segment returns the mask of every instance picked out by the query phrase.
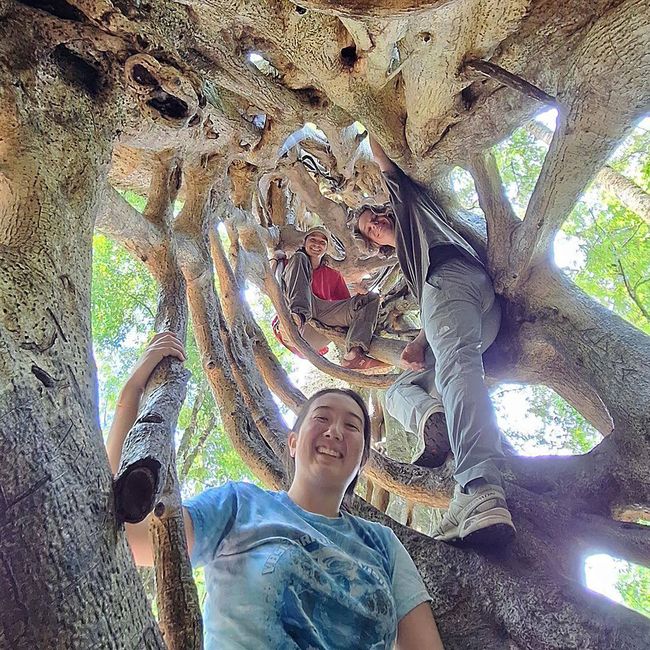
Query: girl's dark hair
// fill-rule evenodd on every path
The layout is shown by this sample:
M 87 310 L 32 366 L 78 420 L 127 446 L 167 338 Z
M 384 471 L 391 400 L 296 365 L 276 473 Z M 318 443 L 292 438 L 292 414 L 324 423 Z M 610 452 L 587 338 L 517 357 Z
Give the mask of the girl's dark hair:
M 315 393 L 304 403 L 298 415 L 292 430 L 298 435 L 301 427 L 308 414 L 311 406 L 315 400 L 324 395 L 331 393 L 337 393 L 345 395 L 353 399 L 357 404 L 361 410 L 363 415 L 363 429 L 364 445 L 360 468 L 360 472 L 367 461 L 370 453 L 371 439 L 371 422 L 367 407 L 364 401 L 358 393 L 350 389 L 326 388 Z M 289 453 L 288 443 L 285 448 L 284 458 L 284 462 L 286 489 L 289 488 L 293 480 L 295 472 L 295 460 Z M 352 497 L 358 480 L 359 474 L 357 474 L 346 489 L 344 499 L 348 499 Z

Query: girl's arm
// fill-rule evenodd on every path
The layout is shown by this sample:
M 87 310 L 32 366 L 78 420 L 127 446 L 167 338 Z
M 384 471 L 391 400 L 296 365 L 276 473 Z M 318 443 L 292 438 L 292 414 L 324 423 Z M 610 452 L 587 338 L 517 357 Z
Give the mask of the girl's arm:
M 369 142 L 374 159 L 382 172 L 392 171 L 396 169 L 397 165 L 389 158 L 381 146 L 369 132 L 368 134 Z
M 135 422 L 146 384 L 151 374 L 160 361 L 167 356 L 173 356 L 182 361 L 187 360 L 182 344 L 172 332 L 163 332 L 154 336 L 142 357 L 135 366 L 120 393 L 115 413 L 106 443 L 106 448 L 111 469 L 114 475 L 118 470 L 125 438 Z M 153 552 L 149 529 L 150 520 L 148 516 L 144 521 L 137 524 L 125 524 L 125 530 L 136 564 L 149 566 L 153 565 Z M 194 537 L 192 523 L 188 513 L 183 509 L 188 550 L 191 552 Z
M 423 602 L 414 608 L 399 621 L 397 638 L 396 643 L 396 650 L 444 650 L 443 644 L 438 632 L 437 627 L 428 602 Z

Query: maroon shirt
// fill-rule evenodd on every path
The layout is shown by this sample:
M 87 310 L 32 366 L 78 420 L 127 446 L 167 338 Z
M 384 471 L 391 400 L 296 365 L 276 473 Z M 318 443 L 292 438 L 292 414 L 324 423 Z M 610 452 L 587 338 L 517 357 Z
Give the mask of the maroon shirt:
M 322 264 L 314 270 L 312 276 L 311 288 L 314 295 L 323 300 L 331 301 L 336 300 L 349 299 L 351 295 L 343 277 L 338 271 L 326 265 Z M 280 331 L 279 317 L 276 315 L 272 322 L 272 328 L 276 337 L 285 347 L 298 356 L 303 357 L 300 353 L 289 344 L 283 340 Z M 323 356 L 328 350 L 328 346 L 326 346 L 317 352 Z

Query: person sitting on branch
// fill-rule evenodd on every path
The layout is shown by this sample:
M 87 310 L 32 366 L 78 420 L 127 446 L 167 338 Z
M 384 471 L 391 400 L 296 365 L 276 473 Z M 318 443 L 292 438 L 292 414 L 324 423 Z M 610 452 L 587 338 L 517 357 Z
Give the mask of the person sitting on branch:
M 376 324 L 380 303 L 380 295 L 372 293 L 351 296 L 342 275 L 328 265 L 326 254 L 331 242 L 330 232 L 323 226 L 315 226 L 305 233 L 304 244 L 284 265 L 281 277 L 281 284 L 291 315 L 305 341 L 320 354 L 325 354 L 331 339 L 324 333 L 315 329 L 310 322 L 317 322 L 326 326 L 347 326 L 346 349 L 342 364 L 345 368 L 367 372 L 377 372 L 389 368 L 386 364 L 367 355 Z M 276 336 L 285 347 L 298 354 L 297 350 L 288 344 L 288 336 L 283 330 L 276 315 L 272 323 Z
M 370 450 L 371 430 L 368 412 L 361 396 L 350 390 L 324 389 L 306 401 L 286 442 L 287 491 L 270 491 L 246 482 L 228 482 L 183 502 L 186 541 L 193 567 L 204 566 L 207 596 L 203 614 L 206 650 L 281 648 L 312 648 L 316 650 L 366 650 L 395 647 L 399 650 L 444 650 L 428 601 L 430 597 L 409 554 L 390 528 L 349 514 L 341 507 L 345 497 L 351 495 Z M 150 373 L 164 356 L 185 357 L 182 345 L 170 332 L 157 335 L 122 390 L 106 446 L 112 471 L 117 472 L 125 436 L 136 420 L 139 401 Z M 149 517 L 139 524 L 126 524 L 126 535 L 137 565 L 154 563 Z
M 429 195 L 390 160 L 378 143 L 370 136 L 370 144 L 375 160 L 383 173 L 390 196 L 390 206 L 384 209 L 364 206 L 357 211 L 357 232 L 374 246 L 393 248 L 409 287 L 419 303 L 422 329 L 418 336 L 405 347 L 400 360 L 406 370 L 386 392 L 386 408 L 406 429 L 417 434 L 421 450 L 427 445 L 427 464 L 433 466 L 443 464 L 450 446 L 455 458 L 457 485 L 449 508 L 432 536 L 439 540 L 489 544 L 510 541 L 515 532 L 502 485 L 501 468 L 504 460 L 502 437 L 484 379 L 482 353 L 494 342 L 500 326 L 501 312 L 491 281 L 478 255 L 468 242 L 449 226 L 441 209 Z

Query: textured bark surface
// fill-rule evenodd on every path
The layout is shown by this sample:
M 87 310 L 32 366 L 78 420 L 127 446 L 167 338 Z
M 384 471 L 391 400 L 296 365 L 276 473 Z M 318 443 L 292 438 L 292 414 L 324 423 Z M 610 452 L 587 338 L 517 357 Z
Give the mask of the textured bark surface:
M 332 261 L 354 289 L 377 289 L 385 296 L 380 329 L 371 351 L 391 363 L 413 332 L 413 302 L 391 259 L 366 249 L 349 228 L 348 208 L 387 201 L 386 191 L 369 153 L 361 122 L 396 161 L 433 192 L 454 225 L 483 255 L 504 305 L 503 330 L 485 358 L 490 383 L 512 381 L 550 385 L 605 437 L 596 448 L 580 457 L 509 458 L 506 490 L 518 531 L 517 542 L 506 552 L 482 554 L 434 542 L 358 502 L 358 512 L 392 525 L 417 562 L 433 598 L 433 608 L 447 648 L 520 649 L 647 648 L 649 621 L 588 591 L 580 584 L 584 555 L 598 551 L 650 565 L 649 529 L 626 521 L 649 515 L 650 345 L 647 337 L 585 295 L 552 265 L 549 245 L 579 196 L 594 176 L 645 219 L 647 196 L 599 169 L 650 102 L 648 1 L 452 0 L 371 2 L 205 1 L 132 3 L 79 0 L 57 3 L 0 1 L 0 452 L 0 648 L 163 647 L 116 518 L 97 416 L 89 326 L 90 253 L 93 223 L 144 262 L 169 295 L 186 295 L 196 339 L 222 422 L 242 458 L 266 485 L 279 488 L 283 480 L 281 453 L 286 432 L 270 391 L 295 411 L 304 399 L 277 364 L 240 295 L 244 278 L 270 295 L 290 333 L 297 337 L 266 260 L 275 247 L 295 251 L 305 229 L 319 220 L 330 226 L 337 240 Z M 516 217 L 488 148 L 529 120 L 542 104 L 529 93 L 531 84 L 557 100 L 559 123 L 523 221 Z M 424 470 L 374 452 L 366 470 L 377 503 L 385 509 L 387 492 L 417 504 L 444 508 L 453 489 L 451 461 L 437 471 Z M 182 588 L 169 596 L 192 600 L 173 476 L 154 532 L 165 557 L 157 567 Z M 447 175 L 453 165 L 466 166 L 474 177 L 483 215 L 464 213 L 455 201 Z M 359 377 L 302 348 L 321 371 L 375 390 L 388 386 L 391 377 Z M 161 617 L 167 639 L 198 638 L 196 618 L 185 627 L 173 604 Z M 169 441 L 182 390 L 171 405 L 152 408 L 162 422 L 153 422 Z M 132 208 L 114 189 L 133 189 L 149 198 L 144 215 Z M 226 253 L 214 239 L 217 221 L 224 222 L 232 245 Z M 161 466 L 171 462 L 171 448 L 161 443 Z M 184 204 L 178 216 L 171 209 L 176 192 Z M 182 279 L 165 264 L 177 259 Z
M 165 647 L 148 606 L 125 539 L 115 520 L 111 477 L 98 425 L 94 365 L 91 354 L 89 308 L 91 237 L 100 191 L 106 180 L 111 148 L 122 122 L 118 83 L 93 63 L 85 63 L 74 49 L 66 46 L 65 26 L 60 34 L 53 33 L 49 20 L 11 6 L 9 20 L 0 13 L 0 457 L 0 648 L 22 649 Z

